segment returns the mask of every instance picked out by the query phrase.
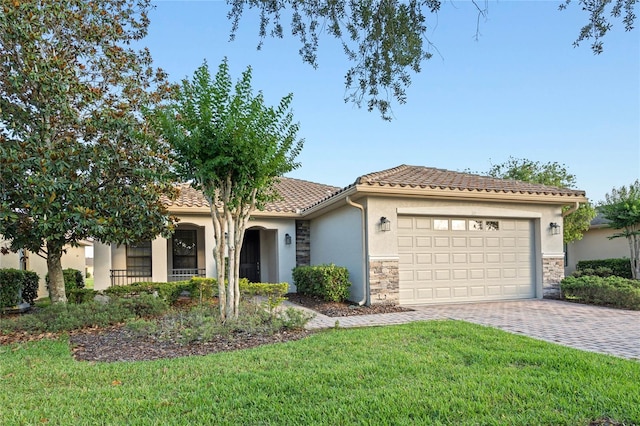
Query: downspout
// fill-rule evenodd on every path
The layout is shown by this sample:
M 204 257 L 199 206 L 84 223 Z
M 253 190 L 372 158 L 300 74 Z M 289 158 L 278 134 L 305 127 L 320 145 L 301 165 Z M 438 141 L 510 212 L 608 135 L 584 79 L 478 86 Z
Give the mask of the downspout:
M 353 207 L 357 208 L 361 211 L 362 233 L 362 270 L 364 295 L 362 300 L 356 303 L 360 306 L 367 304 L 370 293 L 370 289 L 368 277 L 368 265 L 366 251 L 366 230 L 365 211 L 364 206 L 356 203 L 351 200 L 349 196 L 345 198 L 347 204 Z
M 579 202 L 575 202 L 574 206 L 565 212 L 561 213 L 563 218 L 570 214 L 574 212 L 579 209 L 580 204 Z

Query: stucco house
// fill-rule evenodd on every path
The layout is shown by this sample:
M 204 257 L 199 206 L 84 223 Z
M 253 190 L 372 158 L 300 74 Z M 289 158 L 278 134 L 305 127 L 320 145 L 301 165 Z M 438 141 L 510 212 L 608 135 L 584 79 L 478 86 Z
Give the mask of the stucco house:
M 289 282 L 292 290 L 291 270 L 298 265 L 333 263 L 348 268 L 352 282 L 350 301 L 362 303 L 422 304 L 533 298 L 556 292 L 564 273 L 564 257 L 562 235 L 562 206 L 586 202 L 585 192 L 425 167 L 403 165 L 358 177 L 352 185 L 340 188 L 283 177 L 278 186 L 282 199 L 252 214 L 242 250 L 241 275 L 253 281 Z M 193 275 L 215 276 L 213 257 L 213 233 L 208 204 L 199 192 L 183 184 L 178 200 L 167 202 L 169 210 L 181 219 L 172 239 L 159 238 L 127 247 L 94 243 L 95 288 L 100 289 L 137 280 L 169 281 Z
M 578 262 L 584 260 L 593 260 L 615 258 L 630 258 L 630 250 L 628 240 L 624 238 L 609 239 L 613 234 L 621 232 L 608 226 L 609 221 L 599 214 L 591 221 L 589 230 L 584 233 L 582 239 L 567 244 L 566 251 L 565 275 L 569 275 L 575 271 Z
M 0 268 L 11 268 L 28 270 L 36 272 L 40 277 L 38 294 L 40 298 L 48 295 L 45 279 L 47 272 L 47 263 L 45 259 L 32 252 L 26 250 L 22 250 L 18 252 L 6 252 L 6 254 L 0 254 Z M 86 263 L 85 248 L 93 243 L 89 241 L 81 240 L 78 247 L 66 246 L 61 259 L 63 269 L 69 268 L 76 269 L 82 272 L 84 277 L 86 270 Z M 0 236 L 0 248 L 8 248 L 11 243 Z

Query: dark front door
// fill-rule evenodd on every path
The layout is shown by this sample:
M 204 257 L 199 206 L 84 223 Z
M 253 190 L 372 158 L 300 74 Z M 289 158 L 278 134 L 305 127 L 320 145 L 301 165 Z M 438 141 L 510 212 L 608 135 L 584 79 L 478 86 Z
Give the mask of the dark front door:
M 260 282 L 260 245 L 259 230 L 245 230 L 244 240 L 240 256 L 240 267 L 239 274 L 240 278 L 246 278 L 251 282 Z

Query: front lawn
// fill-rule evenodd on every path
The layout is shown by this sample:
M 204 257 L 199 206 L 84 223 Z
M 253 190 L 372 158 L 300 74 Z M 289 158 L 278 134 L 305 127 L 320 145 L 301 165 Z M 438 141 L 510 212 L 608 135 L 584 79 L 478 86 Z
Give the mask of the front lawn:
M 640 423 L 640 362 L 579 351 L 476 325 L 453 321 L 431 321 L 396 326 L 329 330 L 312 335 L 304 340 L 206 356 L 142 362 L 96 363 L 78 362 L 72 358 L 66 339 L 0 346 L 0 417 L 2 424 L 141 424 L 378 424 L 587 425 L 592 421 L 605 418 L 627 424 Z

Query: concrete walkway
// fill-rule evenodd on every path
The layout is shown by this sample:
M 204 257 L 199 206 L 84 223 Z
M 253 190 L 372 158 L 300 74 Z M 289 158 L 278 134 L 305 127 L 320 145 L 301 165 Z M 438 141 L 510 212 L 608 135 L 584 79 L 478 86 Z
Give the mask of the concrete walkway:
M 340 327 L 376 326 L 407 323 L 414 321 L 442 319 L 461 320 L 497 328 L 507 331 L 583 350 L 613 355 L 625 358 L 640 360 L 640 311 L 619 310 L 552 300 L 524 300 L 516 301 L 448 305 L 409 306 L 415 311 L 410 312 L 342 317 L 330 317 L 316 313 L 316 317 L 308 324 L 307 329 L 318 329 L 336 326 L 336 321 Z

